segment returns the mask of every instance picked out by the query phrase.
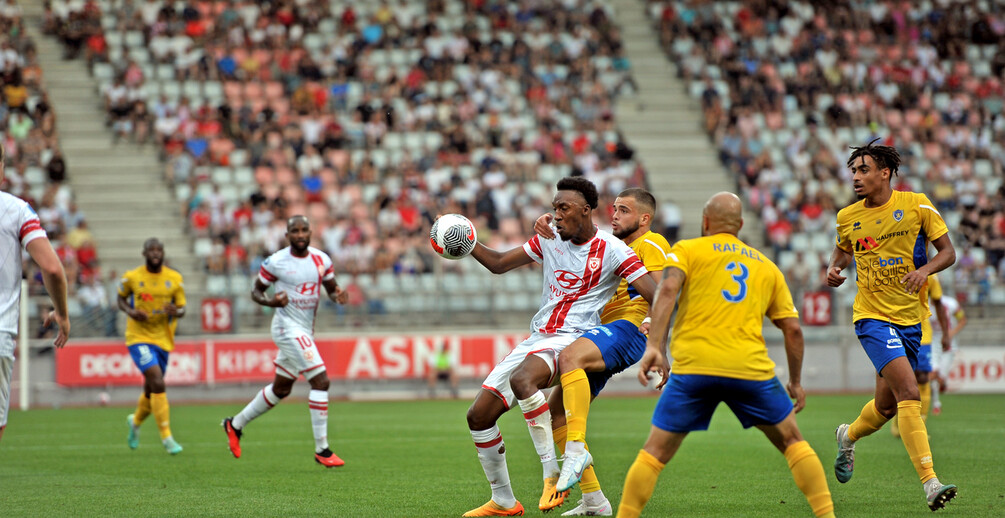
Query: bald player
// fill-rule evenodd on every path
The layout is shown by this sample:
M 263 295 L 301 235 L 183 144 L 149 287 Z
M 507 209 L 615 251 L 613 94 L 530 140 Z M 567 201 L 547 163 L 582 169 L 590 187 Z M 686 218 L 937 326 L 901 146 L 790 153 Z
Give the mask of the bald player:
M 722 192 L 713 196 L 704 206 L 701 238 L 678 241 L 672 248 L 657 295 L 651 309 L 652 321 L 645 352 L 640 362 L 639 380 L 645 385 L 651 372 L 660 374 L 663 391 L 653 415 L 650 435 L 626 476 L 618 517 L 638 517 L 649 499 L 663 467 L 672 458 L 689 432 L 707 429 L 714 410 L 721 401 L 726 403 L 745 428 L 756 426 L 785 457 L 794 478 L 816 516 L 833 516 L 833 505 L 820 458 L 801 435 L 794 414 L 805 407 L 805 394 L 800 382 L 804 344 L 797 313 L 781 272 L 768 258 L 736 237 L 743 224 L 740 199 L 732 193 Z M 768 356 L 762 334 L 762 321 L 766 315 L 783 332 L 789 372 L 788 394 L 774 373 L 775 365 Z M 673 358 L 673 376 L 669 377 L 667 343 L 670 319 L 675 303 L 679 304 L 669 355 Z

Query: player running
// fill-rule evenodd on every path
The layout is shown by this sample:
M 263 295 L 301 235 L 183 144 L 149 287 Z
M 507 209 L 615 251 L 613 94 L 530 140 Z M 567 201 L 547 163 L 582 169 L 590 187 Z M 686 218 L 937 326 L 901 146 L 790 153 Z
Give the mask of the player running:
M 67 283 L 62 264 L 51 245 L 37 215 L 28 203 L 6 192 L 0 192 L 0 439 L 6 427 L 10 401 L 10 393 L 20 313 L 20 300 L 22 276 L 22 249 L 26 250 L 40 268 L 43 282 L 55 309 L 46 316 L 45 326 L 55 322 L 59 330 L 53 346 L 61 349 L 67 342 L 70 329 L 70 323 L 67 310 Z M 4 184 L 5 150 L 0 144 L 0 184 Z
M 967 325 L 967 317 L 962 307 L 954 297 L 943 295 L 941 300 L 947 319 L 947 325 L 941 329 L 945 330 L 941 337 L 941 350 L 933 349 L 932 359 L 934 379 L 933 378 L 931 390 L 932 396 L 932 413 L 939 416 L 942 411 L 942 406 L 939 393 L 947 389 L 947 379 L 952 368 L 955 355 L 958 350 L 958 343 L 956 339 L 959 333 Z
M 347 303 L 348 295 L 336 282 L 332 261 L 327 254 L 310 246 L 311 228 L 306 216 L 296 215 L 288 219 L 286 237 L 290 245 L 271 255 L 261 266 L 250 297 L 259 305 L 276 308 L 270 332 L 279 352 L 275 360 L 276 370 L 274 381 L 259 391 L 248 405 L 237 415 L 224 419 L 222 425 L 227 436 L 230 450 L 235 458 L 241 457 L 240 441 L 245 425 L 269 410 L 290 394 L 295 381 L 302 375 L 307 379 L 311 387 L 308 400 L 315 445 L 315 461 L 328 468 L 344 465 L 344 461 L 330 450 L 328 440 L 328 397 L 329 382 L 325 366 L 313 338 L 314 323 L 322 285 L 327 292 L 329 299 L 341 304 Z M 275 286 L 272 298 L 265 293 L 269 286 Z
M 496 420 L 516 403 L 520 406 L 543 466 L 544 489 L 538 506 L 541 510 L 548 511 L 563 504 L 567 492 L 555 492 L 560 469 L 555 454 L 549 405 L 541 390 L 555 381 L 559 353 L 585 331 L 599 325 L 599 311 L 615 292 L 622 277 L 648 301 L 652 299 L 655 284 L 633 251 L 615 236 L 594 227 L 591 214 L 599 202 L 596 187 L 588 180 L 578 177 L 567 177 L 559 181 L 553 202 L 555 228 L 560 240 L 543 239 L 536 235 L 521 247 L 501 253 L 477 243 L 471 255 L 493 273 L 503 273 L 535 261 L 543 265 L 544 283 L 541 308 L 532 319 L 530 337 L 518 345 L 491 371 L 467 414 L 468 425 L 483 469 L 492 489 L 492 498 L 488 503 L 467 512 L 463 516 L 519 516 L 525 511 L 513 493 L 506 464 L 505 448 Z
M 164 265 L 164 246 L 157 238 L 150 238 L 144 242 L 142 254 L 146 264 L 125 273 L 121 279 L 118 294 L 118 308 L 128 315 L 125 339 L 131 357 L 144 378 L 143 391 L 138 400 L 135 412 L 126 417 L 129 427 L 127 443 L 132 450 L 138 448 L 140 426 L 149 415 L 153 414 L 159 430 L 162 443 L 168 453 L 176 455 L 184 449 L 173 438 L 170 426 L 170 408 L 166 394 L 166 385 L 164 379 L 169 362 L 169 356 L 174 348 L 174 339 L 178 320 L 184 316 L 186 303 L 182 274 Z
M 737 234 L 743 225 L 741 200 L 732 193 L 720 192 L 708 200 L 703 211 L 701 238 L 678 241 L 671 250 L 657 297 L 651 308 L 652 323 L 645 352 L 640 362 L 639 381 L 647 385 L 649 372 L 660 373 L 662 393 L 653 414 L 650 435 L 626 476 L 618 517 L 638 517 L 651 496 L 660 474 L 690 431 L 707 430 L 717 404 L 725 401 L 745 429 L 755 425 L 785 457 L 793 477 L 817 517 L 834 517 L 833 504 L 821 462 L 798 428 L 795 414 L 805 407 L 805 394 L 800 382 L 804 344 L 797 312 L 781 271 L 761 253 L 739 241 Z M 783 332 L 789 373 L 788 395 L 774 372 L 775 364 L 768 356 L 761 330 L 765 316 Z M 678 306 L 670 348 L 675 370 L 670 376 L 667 347 L 670 319 L 676 302 Z
M 834 464 L 836 477 L 840 483 L 847 483 L 853 475 L 855 442 L 875 432 L 894 416 L 898 419 L 902 440 L 923 486 L 930 510 L 940 509 L 957 494 L 956 485 L 943 485 L 936 475 L 925 422 L 921 418 L 920 392 L 914 373 L 917 364 L 922 320 L 929 318 L 927 280 L 929 276 L 949 267 L 955 262 L 955 253 L 944 219 L 924 194 L 894 191 L 890 181 L 899 168 L 900 158 L 894 147 L 870 145 L 854 149 L 847 163 L 853 174 L 854 190 L 861 200 L 840 210 L 837 216 L 837 242 L 827 270 L 827 285 L 839 287 L 847 279 L 840 273 L 855 260 L 858 288 L 853 308 L 855 331 L 877 373 L 874 399 L 865 404 L 855 422 L 837 427 L 838 453 Z M 929 240 L 938 253 L 929 260 L 927 253 Z
M 592 465 L 593 459 L 587 448 L 585 438 L 588 412 L 591 404 L 612 376 L 637 363 L 645 349 L 649 303 L 623 279 L 615 294 L 601 312 L 601 325 L 589 330 L 564 349 L 559 356 L 560 387 L 556 387 L 549 396 L 555 442 L 565 458 L 556 488 L 560 493 L 580 482 L 583 496 L 578 506 L 562 516 L 611 515 L 612 505 L 604 495 Z M 656 274 L 663 270 L 671 246 L 664 237 L 650 230 L 656 208 L 655 198 L 645 189 L 631 188 L 621 192 L 613 204 L 612 233 L 632 248 L 656 283 Z M 539 218 L 535 225 L 535 231 L 544 238 L 555 238 L 549 224 L 551 217 L 549 213 Z

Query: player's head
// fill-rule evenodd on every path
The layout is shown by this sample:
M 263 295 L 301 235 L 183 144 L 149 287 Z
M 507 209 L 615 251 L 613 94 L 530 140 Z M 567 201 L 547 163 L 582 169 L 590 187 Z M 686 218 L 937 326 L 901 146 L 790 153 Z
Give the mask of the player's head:
M 853 171 L 853 187 L 858 197 L 867 197 L 875 193 L 889 188 L 892 177 L 898 173 L 900 162 L 900 155 L 894 147 L 882 145 L 872 145 L 879 139 L 875 139 L 865 146 L 859 147 L 852 147 L 852 153 L 846 165 Z
M 711 197 L 706 203 L 703 210 L 702 235 L 707 236 L 722 233 L 737 235 L 743 225 L 742 212 L 742 204 L 740 200 L 735 194 L 728 192 L 719 192 Z
M 561 239 L 567 241 L 582 242 L 588 239 L 593 235 L 592 210 L 597 208 L 599 196 L 595 184 L 582 177 L 567 177 L 560 180 L 557 184 L 557 192 L 553 201 L 555 230 Z
M 309 221 L 304 215 L 296 215 L 291 217 L 287 221 L 287 228 L 286 237 L 293 251 L 297 255 L 302 255 L 306 252 L 311 240 L 311 230 Z
M 649 230 L 653 219 L 655 215 L 656 203 L 654 196 L 646 190 L 641 188 L 630 188 L 620 192 L 614 203 L 614 212 L 612 216 L 612 233 L 620 239 L 625 239 L 631 236 L 635 238 Z
M 146 265 L 148 270 L 155 272 L 159 270 L 163 264 L 164 258 L 164 247 L 162 242 L 156 238 L 149 238 L 144 242 L 142 254 L 145 259 Z

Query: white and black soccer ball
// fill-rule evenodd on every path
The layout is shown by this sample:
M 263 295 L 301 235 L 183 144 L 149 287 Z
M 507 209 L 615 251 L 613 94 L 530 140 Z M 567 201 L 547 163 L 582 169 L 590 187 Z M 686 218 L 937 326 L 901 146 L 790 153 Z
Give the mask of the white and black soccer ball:
M 433 224 L 430 233 L 430 242 L 434 251 L 444 258 L 454 260 L 460 259 L 468 255 L 473 249 L 477 240 L 477 235 L 474 225 L 464 216 L 457 214 L 447 214 L 439 217 Z

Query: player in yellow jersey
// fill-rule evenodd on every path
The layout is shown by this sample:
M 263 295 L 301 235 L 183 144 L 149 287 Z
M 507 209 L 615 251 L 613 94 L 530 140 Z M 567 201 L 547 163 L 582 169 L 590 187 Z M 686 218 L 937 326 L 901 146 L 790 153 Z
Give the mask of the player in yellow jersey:
M 648 329 L 647 314 L 650 306 L 641 295 L 623 280 L 601 314 L 601 326 L 589 330 L 562 351 L 559 357 L 559 368 L 562 385 L 551 392 L 549 400 L 555 442 L 566 457 L 556 484 L 556 492 L 564 492 L 582 480 L 583 499 L 577 507 L 562 516 L 604 516 L 612 514 L 611 504 L 603 493 L 592 466 L 592 455 L 586 450 L 585 436 L 589 407 L 612 376 L 637 363 L 645 349 L 645 333 Z M 631 247 L 657 283 L 657 273 L 662 271 L 671 246 L 663 236 L 650 230 L 656 211 L 656 201 L 652 194 L 642 188 L 631 188 L 620 192 L 613 205 L 612 233 Z M 549 226 L 550 214 L 538 219 L 534 229 L 545 238 L 554 238 Z
M 797 486 L 803 492 L 816 516 L 833 516 L 833 506 L 822 464 L 813 449 L 802 437 L 794 415 L 805 407 L 805 394 L 800 382 L 804 344 L 799 319 L 783 275 L 771 261 L 736 237 L 742 226 L 741 201 L 732 193 L 725 192 L 714 195 L 704 206 L 701 238 L 678 241 L 671 250 L 657 296 L 651 308 L 652 321 L 646 349 L 640 363 L 639 381 L 646 385 L 651 373 L 660 373 L 663 391 L 654 412 L 649 437 L 628 472 L 618 513 L 618 517 L 638 517 L 650 498 L 663 467 L 672 458 L 689 432 L 707 429 L 716 406 L 725 401 L 745 429 L 755 425 L 786 458 Z M 761 333 L 765 315 L 783 332 L 789 372 L 788 394 L 776 376 Z M 676 302 L 678 306 L 669 353 L 675 363 L 670 376 L 667 347 L 670 318 Z
M 127 445 L 134 450 L 139 444 L 139 427 L 150 414 L 154 415 L 164 447 L 172 455 L 180 453 L 183 448 L 173 439 L 170 427 L 170 410 L 167 398 L 164 377 L 168 364 L 169 353 L 174 349 L 174 337 L 178 319 L 184 316 L 186 302 L 182 274 L 164 265 L 164 245 L 155 237 L 145 241 L 142 254 L 145 259 L 145 265 L 127 272 L 122 276 L 118 293 L 118 307 L 129 316 L 124 337 L 132 359 L 144 376 L 143 392 L 139 398 L 135 413 L 128 415 L 129 432 Z
M 921 323 L 921 335 L 917 365 L 914 371 L 919 390 L 921 405 L 921 418 L 926 421 L 932 402 L 932 392 L 931 375 L 933 371 L 933 327 L 930 319 L 924 319 Z M 940 282 L 935 274 L 928 276 L 928 295 L 932 309 L 943 332 L 943 347 L 947 347 L 945 339 L 948 328 L 948 316 L 941 300 L 943 294 Z M 894 419 L 890 423 L 892 436 L 900 438 L 898 420 Z
M 840 273 L 855 260 L 858 289 L 853 308 L 853 318 L 856 334 L 877 372 L 874 399 L 868 402 L 854 422 L 837 427 L 838 454 L 835 463 L 835 474 L 839 482 L 846 483 L 853 475 L 855 441 L 876 432 L 890 419 L 897 417 L 903 441 L 926 492 L 928 506 L 933 510 L 940 509 L 956 495 L 957 486 L 941 484 L 935 473 L 925 424 L 921 417 L 920 392 L 914 371 L 917 364 L 921 333 L 920 323 L 929 317 L 927 278 L 955 263 L 955 252 L 942 217 L 923 193 L 893 191 L 890 178 L 899 170 L 900 156 L 893 147 L 870 145 L 854 148 L 847 164 L 852 171 L 854 191 L 861 199 L 837 212 L 837 242 L 827 269 L 827 284 L 832 287 L 838 287 L 847 279 Z M 930 241 L 938 252 L 929 260 L 927 252 Z

